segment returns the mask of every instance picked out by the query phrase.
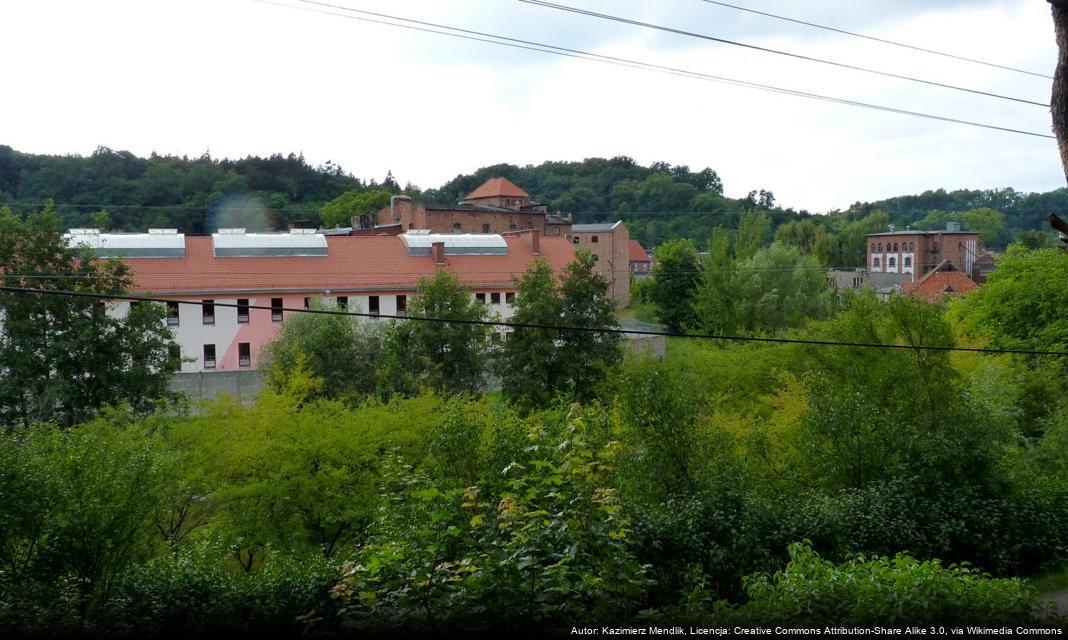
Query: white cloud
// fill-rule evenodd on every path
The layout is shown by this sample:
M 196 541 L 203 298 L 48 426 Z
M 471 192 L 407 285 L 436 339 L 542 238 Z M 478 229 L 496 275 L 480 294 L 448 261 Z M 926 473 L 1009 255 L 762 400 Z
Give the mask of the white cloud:
M 5 96 L 0 102 L 0 142 L 28 152 L 89 153 L 98 145 L 134 151 L 217 156 L 302 152 L 313 164 L 332 160 L 359 176 L 381 179 L 389 169 L 399 179 L 432 188 L 458 174 L 501 161 L 521 164 L 616 155 L 717 169 L 732 196 L 760 188 L 772 189 L 784 205 L 817 210 L 938 187 L 1044 190 L 1064 185 L 1054 141 L 864 110 L 432 35 L 243 0 L 188 0 L 181 2 L 39 0 L 0 4 L 0 23 L 9 27 L 0 47 L 5 66 Z M 343 4 L 732 77 L 1040 132 L 1049 132 L 1049 113 L 1044 109 L 813 64 L 499 0 L 456 2 L 335 0 Z M 642 13 L 646 3 L 609 3 L 573 0 L 574 4 L 778 48 L 1013 95 L 1048 99 L 1050 81 L 956 62 L 716 8 L 696 0 Z M 838 25 L 879 36 L 1049 72 L 1056 57 L 1051 22 L 1045 3 L 1016 0 L 984 3 L 857 3 Z M 826 4 L 764 3 L 752 7 L 831 21 Z

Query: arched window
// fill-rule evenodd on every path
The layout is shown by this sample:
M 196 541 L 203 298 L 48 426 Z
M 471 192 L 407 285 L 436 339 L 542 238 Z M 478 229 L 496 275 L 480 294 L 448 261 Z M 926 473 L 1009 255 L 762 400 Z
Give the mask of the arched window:
M 896 262 L 894 257 L 890 257 L 888 260 L 888 268 L 895 268 Z
M 906 256 L 904 259 L 904 267 L 909 268 L 912 266 L 912 260 L 911 256 Z
M 880 268 L 880 257 L 877 256 L 873 258 L 873 267 L 876 268 Z
M 873 254 L 876 252 L 876 244 L 874 243 L 872 243 L 870 249 Z
M 909 242 L 909 250 L 910 252 L 914 252 L 915 250 L 914 242 Z
M 896 242 L 894 242 L 892 251 L 894 252 L 898 252 L 899 248 L 898 247 L 898 243 Z
M 881 253 L 883 252 L 883 246 L 881 242 L 879 243 L 878 244 L 878 252 Z

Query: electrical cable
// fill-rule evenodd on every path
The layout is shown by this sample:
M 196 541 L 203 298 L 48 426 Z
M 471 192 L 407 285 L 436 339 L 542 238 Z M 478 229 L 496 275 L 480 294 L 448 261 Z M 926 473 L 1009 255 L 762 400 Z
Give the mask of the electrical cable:
M 854 65 L 732 40 L 666 26 L 649 23 L 624 17 L 541 0 L 518 0 L 524 3 L 596 18 L 719 43 L 826 65 L 932 86 L 1042 107 L 1049 109 L 1051 104 L 941 82 Z
M 649 63 L 497 35 L 357 9 L 310 0 L 296 0 L 300 2 L 355 13 L 371 15 L 412 24 L 401 24 L 318 9 L 301 7 L 265 0 L 248 0 L 253 2 L 296 10 L 300 10 L 412 30 L 521 49 L 532 50 L 555 55 L 594 61 L 603 63 L 730 85 L 850 106 L 909 116 L 1049 139 L 1056 139 L 1053 135 L 887 106 L 775 86 Z M 436 28 L 419 27 L 414 24 L 431 26 Z
M 1056 351 L 1021 349 L 998 349 L 933 345 L 913 345 L 832 341 L 805 339 L 738 336 L 697 333 L 678 333 L 616 328 L 604 328 L 483 320 L 455 319 L 421 316 L 405 316 L 334 310 L 281 307 L 262 305 L 242 305 L 212 301 L 215 307 L 269 310 L 273 312 L 307 313 L 327 315 L 430 322 L 441 324 L 463 324 L 518 329 L 531 329 L 623 335 L 642 335 L 712 340 L 777 344 L 794 344 L 815 346 L 919 350 L 929 351 L 1052 356 L 1068 356 L 1068 351 Z M 78 297 L 103 300 L 117 300 L 202 306 L 202 302 L 156 297 L 41 289 L 0 285 L 0 292 Z
M 1053 76 L 1009 66 L 908 44 L 815 23 L 731 4 L 715 0 L 702 0 L 706 3 L 758 15 L 846 35 L 934 55 L 941 56 L 957 60 L 1043 78 L 1053 79 Z

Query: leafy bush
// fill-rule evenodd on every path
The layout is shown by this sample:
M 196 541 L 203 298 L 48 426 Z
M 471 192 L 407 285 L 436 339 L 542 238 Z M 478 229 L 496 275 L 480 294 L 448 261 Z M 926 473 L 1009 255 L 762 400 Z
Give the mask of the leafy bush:
M 1038 613 L 1038 606 L 1028 586 L 1019 579 L 993 579 L 964 565 L 945 567 L 937 560 L 922 562 L 902 553 L 891 558 L 859 556 L 837 565 L 819 557 L 807 543 L 790 545 L 790 562 L 783 570 L 771 575 L 754 575 L 746 579 L 745 589 L 750 600 L 737 611 L 738 616 L 767 624 L 773 622 L 807 623 L 819 626 L 827 624 L 897 624 L 901 625 L 935 623 L 1018 623 Z

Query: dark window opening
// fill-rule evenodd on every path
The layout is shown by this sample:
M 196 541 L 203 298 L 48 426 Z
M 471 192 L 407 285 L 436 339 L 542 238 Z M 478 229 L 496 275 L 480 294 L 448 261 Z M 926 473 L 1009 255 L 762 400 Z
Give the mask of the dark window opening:
M 904 259 L 904 267 L 911 267 L 912 265 L 912 261 L 910 256 L 906 256 Z
M 457 222 L 458 223 L 454 223 L 452 229 L 454 234 L 455 233 L 459 233 L 462 231 L 461 224 Z
M 509 230 L 512 231 L 516 231 L 517 229 L 517 225 L 515 224 L 510 224 L 509 226 Z
M 272 322 L 281 322 L 283 319 L 283 298 L 271 298 L 271 314 Z
M 202 320 L 204 325 L 211 325 L 215 323 L 215 312 L 213 300 L 202 300 Z
M 406 295 L 396 295 L 396 312 L 398 316 L 406 316 Z
M 311 307 L 311 298 L 309 297 L 304 297 L 304 309 L 310 309 Z
M 481 303 L 485 304 L 486 300 L 486 294 L 484 293 L 476 293 L 475 296 L 476 300 Z
M 214 344 L 205 344 L 203 348 L 203 367 L 206 369 L 212 369 L 216 368 L 216 349 Z
M 500 292 L 492 292 L 491 295 L 491 303 L 494 304 L 500 304 L 501 300 L 501 296 Z
M 888 267 L 891 268 L 895 268 L 896 264 L 895 258 L 894 257 L 890 257 L 888 261 Z
M 490 226 L 487 222 L 482 225 L 482 233 L 486 234 L 490 233 Z
M 249 299 L 237 299 L 237 323 L 249 323 L 250 319 L 249 310 Z
M 348 310 L 348 296 L 337 296 L 337 305 L 339 309 L 344 310 Z
M 505 295 L 505 300 L 507 304 L 514 304 L 515 302 L 515 293 L 513 292 L 507 292 Z
M 377 316 L 380 312 L 380 307 L 379 296 L 369 296 L 368 302 L 369 314 Z
M 251 360 L 250 343 L 238 343 L 238 363 L 240 367 L 247 367 L 251 366 Z
M 168 326 L 179 326 L 179 302 L 168 302 L 167 305 L 168 311 L 167 322 Z
M 598 243 L 598 236 L 594 235 L 595 236 L 591 236 L 591 243 Z

